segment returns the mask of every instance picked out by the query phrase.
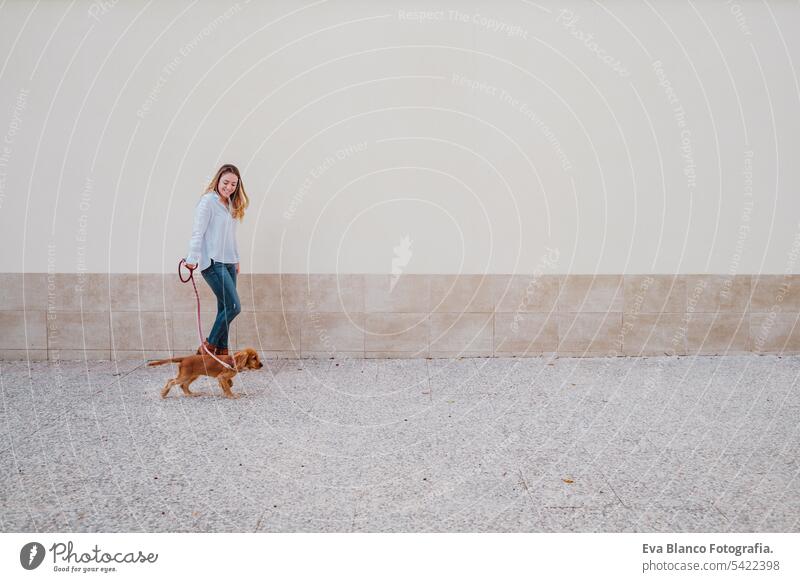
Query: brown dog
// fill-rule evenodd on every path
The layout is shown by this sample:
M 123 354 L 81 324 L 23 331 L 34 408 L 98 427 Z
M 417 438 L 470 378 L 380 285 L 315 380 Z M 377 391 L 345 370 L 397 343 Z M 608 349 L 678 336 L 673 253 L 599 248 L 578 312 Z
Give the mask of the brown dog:
M 200 396 L 189 389 L 190 384 L 199 377 L 204 375 L 217 379 L 226 398 L 237 398 L 241 396 L 230 391 L 233 384 L 232 378 L 240 371 L 247 369 L 259 369 L 263 367 L 256 351 L 250 347 L 237 352 L 233 356 L 220 354 L 219 359 L 235 368 L 235 370 L 228 369 L 209 355 L 194 355 L 148 362 L 149 367 L 169 363 L 179 363 L 178 376 L 168 381 L 161 392 L 161 397 L 166 398 L 173 385 L 179 385 L 186 396 Z

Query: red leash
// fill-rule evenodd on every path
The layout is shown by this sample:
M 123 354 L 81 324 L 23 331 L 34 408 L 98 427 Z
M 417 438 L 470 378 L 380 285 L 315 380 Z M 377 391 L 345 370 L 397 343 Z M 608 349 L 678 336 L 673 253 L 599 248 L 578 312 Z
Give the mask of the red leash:
M 197 312 L 197 324 L 198 336 L 203 350 L 209 355 L 225 367 L 236 372 L 236 369 L 218 358 L 207 347 L 203 335 L 201 327 L 201 312 L 199 295 L 193 275 L 194 268 L 186 267 L 189 272 L 189 277 L 186 279 L 183 278 L 181 272 L 181 266 L 187 263 L 184 258 L 180 260 L 178 267 L 178 276 L 182 283 L 185 283 L 191 280 L 196 298 Z M 235 365 L 235 359 L 233 359 L 234 363 Z

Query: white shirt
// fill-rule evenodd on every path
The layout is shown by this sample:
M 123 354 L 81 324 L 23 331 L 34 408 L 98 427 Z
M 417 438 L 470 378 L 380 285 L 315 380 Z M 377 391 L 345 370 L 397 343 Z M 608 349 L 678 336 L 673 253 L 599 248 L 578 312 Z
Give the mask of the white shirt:
M 225 263 L 239 263 L 240 259 L 236 237 L 237 220 L 233 218 L 228 207 L 220 199 L 219 195 L 214 191 L 210 191 L 201 197 L 196 206 L 192 231 L 186 263 L 197 264 L 201 271 L 210 266 L 212 260 Z

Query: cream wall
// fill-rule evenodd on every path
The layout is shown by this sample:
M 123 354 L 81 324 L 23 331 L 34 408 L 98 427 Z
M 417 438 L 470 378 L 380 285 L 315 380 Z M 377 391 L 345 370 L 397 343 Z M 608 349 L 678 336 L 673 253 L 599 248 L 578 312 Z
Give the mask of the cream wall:
M 53 272 L 171 273 L 186 249 L 194 204 L 210 174 L 224 161 L 240 166 L 253 204 L 239 233 L 245 271 L 264 273 L 569 273 L 798 273 L 800 216 L 800 90 L 794 65 L 800 62 L 800 4 L 785 2 L 526 2 L 347 2 L 5 2 L 0 9 L 0 245 L 0 272 Z M 420 20 L 419 9 L 434 12 Z

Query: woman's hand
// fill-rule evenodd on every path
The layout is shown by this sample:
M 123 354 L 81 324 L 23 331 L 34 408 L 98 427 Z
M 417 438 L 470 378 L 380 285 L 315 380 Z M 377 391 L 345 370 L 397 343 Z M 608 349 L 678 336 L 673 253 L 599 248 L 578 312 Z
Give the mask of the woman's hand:
M 185 263 L 185 265 L 188 269 L 193 270 L 197 267 L 197 264 L 195 264 Z
M 240 269 L 240 263 L 236 263 L 236 273 L 238 276 Z

